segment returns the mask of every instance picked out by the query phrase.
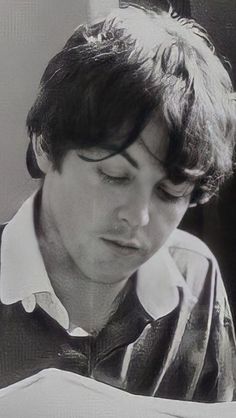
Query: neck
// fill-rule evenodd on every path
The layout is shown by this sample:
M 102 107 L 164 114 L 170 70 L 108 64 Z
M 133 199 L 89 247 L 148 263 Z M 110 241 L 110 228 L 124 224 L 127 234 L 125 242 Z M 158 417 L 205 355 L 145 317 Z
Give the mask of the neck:
M 123 290 L 128 279 L 124 279 L 118 282 L 109 284 L 95 281 L 84 275 L 73 261 L 63 246 L 60 237 L 46 208 L 43 204 L 43 198 L 41 204 L 36 210 L 38 211 L 35 217 L 36 232 L 42 256 L 54 291 L 69 314 L 70 324 L 70 329 L 78 325 L 90 333 L 95 333 L 102 329 L 112 314 L 116 309 L 121 299 L 125 295 Z

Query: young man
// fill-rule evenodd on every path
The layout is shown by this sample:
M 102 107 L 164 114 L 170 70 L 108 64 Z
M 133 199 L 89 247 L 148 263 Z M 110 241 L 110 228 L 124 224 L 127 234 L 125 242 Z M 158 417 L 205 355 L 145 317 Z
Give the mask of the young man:
M 114 12 L 104 20 L 91 26 L 80 26 L 57 55 L 49 63 L 42 78 L 38 97 L 27 118 L 27 126 L 31 142 L 27 158 L 29 172 L 42 178 L 41 187 L 22 207 L 2 233 L 0 290 L 1 296 L 0 385 L 5 387 L 47 368 L 56 368 L 87 376 L 133 393 L 175 399 L 202 401 L 230 401 L 234 399 L 235 359 L 234 330 L 226 296 L 216 261 L 207 247 L 193 236 L 176 229 L 188 207 L 208 200 L 218 189 L 223 180 L 232 173 L 232 158 L 235 136 L 235 105 L 231 81 L 205 31 L 194 22 L 166 13 L 131 6 Z

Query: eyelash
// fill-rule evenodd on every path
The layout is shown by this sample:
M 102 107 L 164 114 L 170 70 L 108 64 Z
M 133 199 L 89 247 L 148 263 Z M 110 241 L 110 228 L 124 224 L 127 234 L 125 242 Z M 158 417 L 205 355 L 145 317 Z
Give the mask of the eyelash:
M 157 190 L 157 194 L 164 202 L 175 203 L 177 202 L 185 196 L 176 196 L 169 193 L 164 189 L 160 187 L 158 187 Z
M 98 169 L 98 173 L 99 175 L 105 183 L 112 184 L 116 184 L 123 185 L 131 179 L 127 176 L 123 176 L 119 177 L 109 175 L 103 172 L 102 170 Z
M 105 183 L 109 184 L 120 185 L 124 185 L 129 182 L 130 178 L 128 176 L 118 177 L 109 175 L 103 172 L 102 170 L 98 169 L 98 173 L 99 175 Z M 156 187 L 156 193 L 158 197 L 160 197 L 163 201 L 171 203 L 175 203 L 185 196 L 176 196 L 169 193 L 164 189 L 160 187 Z

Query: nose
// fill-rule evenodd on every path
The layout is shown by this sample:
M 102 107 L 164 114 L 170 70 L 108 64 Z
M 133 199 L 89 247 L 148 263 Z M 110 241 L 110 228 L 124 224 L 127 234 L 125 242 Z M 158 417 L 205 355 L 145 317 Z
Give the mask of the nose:
M 137 193 L 130 194 L 127 199 L 125 203 L 120 207 L 118 213 L 118 217 L 119 221 L 123 221 L 128 223 L 130 227 L 134 228 L 135 227 L 143 227 L 149 224 L 150 220 L 150 200 L 147 193 L 141 193 L 135 192 Z

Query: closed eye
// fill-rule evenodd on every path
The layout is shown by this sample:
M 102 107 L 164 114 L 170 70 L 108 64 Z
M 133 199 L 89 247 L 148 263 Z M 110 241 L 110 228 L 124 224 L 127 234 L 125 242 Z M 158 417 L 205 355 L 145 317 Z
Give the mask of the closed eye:
M 184 194 L 178 194 L 171 193 L 164 188 L 160 186 L 159 185 L 156 189 L 156 193 L 158 197 L 159 197 L 165 202 L 175 203 L 181 199 L 185 198 L 187 196 Z
M 121 185 L 126 183 L 129 182 L 130 178 L 128 176 L 124 175 L 118 175 L 114 176 L 110 174 L 105 173 L 104 171 L 99 168 L 98 167 L 97 171 L 103 182 L 110 184 L 121 184 Z

